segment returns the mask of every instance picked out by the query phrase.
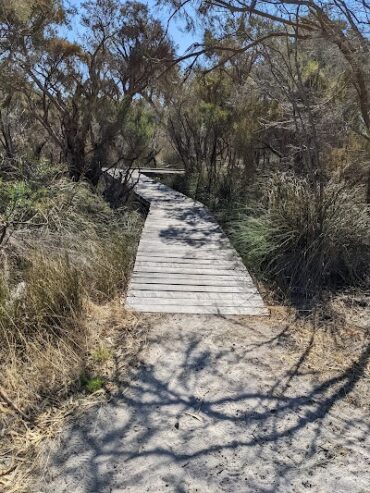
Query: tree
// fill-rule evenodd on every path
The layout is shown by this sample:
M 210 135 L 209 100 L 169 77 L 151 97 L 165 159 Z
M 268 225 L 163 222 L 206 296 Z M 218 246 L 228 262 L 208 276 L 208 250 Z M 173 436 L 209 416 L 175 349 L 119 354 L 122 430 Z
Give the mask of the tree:
M 211 44 L 206 38 L 201 51 L 197 45 L 187 56 L 200 56 L 197 54 L 215 50 L 226 53 L 228 60 L 243 52 L 277 38 L 307 40 L 318 39 L 335 47 L 341 55 L 346 66 L 347 75 L 353 86 L 357 99 L 358 117 L 348 122 L 352 129 L 366 140 L 370 142 L 370 92 L 369 35 L 370 5 L 362 0 L 331 0 L 320 2 L 313 0 L 281 1 L 239 0 L 207 0 L 192 4 L 203 19 L 205 28 L 215 32 Z M 189 2 L 181 3 L 170 1 L 176 10 L 191 20 L 192 14 L 186 10 Z M 370 166 L 367 173 L 367 201 L 370 205 Z M 238 41 L 237 46 L 230 46 L 229 37 Z M 229 27 L 231 23 L 235 27 L 231 35 Z
M 35 4 L 35 10 L 26 10 L 22 18 L 3 9 L 4 49 L 7 53 L 8 63 L 22 73 L 23 79 L 17 89 L 26 95 L 34 116 L 60 150 L 63 160 L 67 162 L 73 179 L 78 180 L 85 175 L 95 185 L 108 156 L 117 143 L 130 107 L 135 98 L 141 97 L 149 85 L 154 85 L 164 68 L 172 63 L 172 48 L 159 22 L 152 18 L 144 5 L 136 2 L 124 3 L 114 0 L 89 1 L 84 3 L 82 19 L 86 30 L 84 39 L 74 43 L 59 37 L 54 27 L 57 22 L 64 22 L 68 14 L 59 4 L 38 0 Z M 122 150 L 116 149 L 119 155 Z M 117 156 L 118 160 L 125 156 Z

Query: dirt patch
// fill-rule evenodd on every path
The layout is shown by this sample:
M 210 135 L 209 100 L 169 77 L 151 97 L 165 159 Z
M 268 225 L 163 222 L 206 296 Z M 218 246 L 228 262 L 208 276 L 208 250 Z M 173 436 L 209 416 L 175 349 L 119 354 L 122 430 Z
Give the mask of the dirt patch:
M 42 479 L 32 491 L 45 493 L 166 492 L 303 492 L 368 493 L 370 451 L 368 414 L 363 402 L 351 399 L 366 380 L 370 350 L 364 339 L 353 359 L 340 367 L 328 366 L 326 373 L 315 367 L 316 336 L 298 338 L 292 325 L 285 315 L 270 321 L 254 319 L 172 315 L 152 317 L 147 347 L 141 352 L 139 363 L 121 380 L 121 390 L 109 403 L 91 411 L 82 419 L 70 426 L 51 447 L 49 461 L 39 475 Z

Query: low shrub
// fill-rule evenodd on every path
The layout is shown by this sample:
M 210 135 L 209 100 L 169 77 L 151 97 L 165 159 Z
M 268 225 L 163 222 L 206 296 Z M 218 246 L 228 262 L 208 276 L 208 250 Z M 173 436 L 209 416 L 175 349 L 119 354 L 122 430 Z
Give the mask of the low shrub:
M 4 181 L 0 183 L 0 194 L 7 199 L 7 205 L 0 209 L 0 225 L 11 216 L 17 218 L 13 225 L 9 224 L 4 241 L 0 246 L 0 370 L 2 377 L 0 392 L 15 406 L 2 413 L 4 399 L 0 399 L 0 433 L 2 437 L 2 447 L 0 451 L 0 472 L 9 465 L 1 460 L 4 450 L 12 450 L 13 436 L 25 430 L 21 420 L 26 415 L 31 423 L 46 408 L 57 404 L 75 389 L 83 387 L 89 392 L 94 392 L 104 384 L 97 376 L 82 384 L 81 375 L 86 374 L 92 349 L 97 346 L 96 337 L 87 326 L 88 307 L 111 299 L 125 288 L 142 225 L 141 214 L 129 208 L 113 210 L 86 183 L 73 183 L 43 164 L 42 169 L 30 174 L 25 182 Z
M 230 227 L 235 245 L 251 270 L 267 280 L 272 281 L 287 294 L 300 297 L 312 298 L 320 294 L 322 290 L 360 284 L 369 276 L 370 258 L 370 215 L 363 198 L 364 194 L 362 189 L 331 181 L 326 183 L 320 193 L 319 186 L 313 186 L 308 180 L 288 174 L 280 174 L 271 179 L 266 189 L 265 198 L 258 210 L 246 210 L 241 213 L 236 221 L 231 222 Z

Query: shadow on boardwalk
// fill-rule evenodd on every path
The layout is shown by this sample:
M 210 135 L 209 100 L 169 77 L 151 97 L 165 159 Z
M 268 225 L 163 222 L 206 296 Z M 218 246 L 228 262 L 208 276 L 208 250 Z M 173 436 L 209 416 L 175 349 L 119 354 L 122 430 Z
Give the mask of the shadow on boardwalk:
M 200 247 L 211 244 L 209 242 L 217 243 L 221 249 L 224 246 L 228 247 L 230 244 L 226 236 L 219 225 L 215 222 L 215 218 L 205 209 L 200 208 L 181 210 L 171 209 L 171 220 L 183 222 L 183 226 L 168 226 L 166 221 L 163 221 L 166 225 L 159 229 L 158 235 L 160 239 L 169 244 L 173 244 Z
M 53 454 L 50 467 L 42 491 L 55 492 L 163 492 L 303 492 L 365 492 L 370 479 L 368 467 L 369 423 L 359 411 L 344 404 L 343 399 L 352 392 L 368 364 L 370 348 L 366 346 L 358 360 L 343 373 L 332 375 L 320 383 L 313 384 L 314 372 L 303 370 L 303 364 L 312 344 L 313 338 L 290 365 L 282 364 L 288 341 L 288 327 L 270 327 L 216 317 L 172 317 L 158 319 L 151 334 L 150 346 L 143 353 L 141 363 L 127 378 L 121 395 L 64 434 L 61 447 Z
M 184 227 L 168 227 L 164 228 L 159 231 L 159 236 L 165 243 L 179 245 L 201 247 L 205 245 L 209 245 L 210 241 L 216 242 L 221 249 L 224 245 L 229 246 L 228 240 L 219 227 L 216 227 L 212 229 L 204 230 L 200 230 L 195 225 L 194 228 Z

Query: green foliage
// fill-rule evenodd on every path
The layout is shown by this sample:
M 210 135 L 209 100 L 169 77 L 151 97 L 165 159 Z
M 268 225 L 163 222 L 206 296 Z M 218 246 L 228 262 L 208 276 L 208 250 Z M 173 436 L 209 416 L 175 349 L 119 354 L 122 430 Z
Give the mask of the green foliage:
M 202 119 L 202 123 L 210 125 L 222 125 L 226 123 L 230 115 L 228 111 L 220 106 L 216 104 L 204 101 L 201 101 L 199 105 L 199 113 Z
M 39 189 L 35 192 L 32 188 L 26 181 L 5 182 L 0 179 L 0 213 L 5 214 L 9 214 L 16 209 L 27 209 L 27 211 L 31 211 L 39 199 L 44 195 L 45 189 Z
M 81 378 L 81 383 L 83 387 L 87 392 L 91 394 L 94 393 L 103 388 L 104 384 L 104 380 L 98 376 L 90 377 L 92 376 L 83 375 Z
M 32 184 L 33 182 L 35 188 L 38 189 L 46 184 L 49 185 L 60 179 L 63 176 L 67 175 L 67 168 L 65 165 L 52 163 L 46 159 L 41 159 L 33 163 L 31 168 L 27 171 L 28 179 Z M 23 172 L 23 176 L 27 173 Z
M 148 145 L 148 144 L 153 137 L 155 129 L 155 123 L 153 115 L 145 105 L 141 101 L 130 107 L 125 124 L 125 133 L 129 133 L 130 137 L 136 139 L 137 143 L 142 146 Z
M 33 222 L 45 222 L 45 216 L 60 190 L 54 184 L 55 180 L 63 175 L 63 168 L 42 161 L 36 164 L 27 172 L 21 169 L 17 173 L 20 177 L 10 180 L 6 180 L 0 177 L 0 214 L 6 220 L 17 222 L 18 221 L 26 222 L 32 218 Z
M 257 215 L 244 214 L 232 225 L 234 242 L 250 268 L 261 275 L 267 280 L 274 281 L 287 294 L 311 297 L 319 294 L 322 289 L 328 288 L 333 289 L 350 285 L 357 285 L 366 279 L 369 274 L 370 258 L 370 219 L 367 207 L 362 203 L 363 190 L 356 188 L 349 189 L 344 183 L 329 182 L 324 188 L 320 198 L 320 191 L 306 180 L 291 175 L 283 174 L 272 179 L 267 187 L 266 207 L 262 208 Z
M 273 227 L 267 214 L 263 214 L 259 217 L 249 216 L 247 212 L 238 220 L 233 222 L 233 234 L 234 244 L 246 262 L 253 270 L 261 275 L 264 271 L 264 265 L 266 261 L 273 253 L 273 247 L 271 239 L 271 234 Z
M 29 23 L 35 24 L 35 29 L 40 27 L 41 22 L 54 22 L 61 23 L 64 19 L 64 13 L 62 9 L 61 2 L 58 0 L 13 0 L 9 3 L 3 0 L 1 0 L 0 7 L 0 20 L 5 19 L 9 20 L 10 17 L 13 22 L 25 27 Z
M 317 60 L 309 59 L 307 63 L 305 67 L 304 66 L 303 74 L 302 74 L 305 79 L 309 79 L 310 77 L 314 76 L 319 72 L 320 68 L 319 62 Z

